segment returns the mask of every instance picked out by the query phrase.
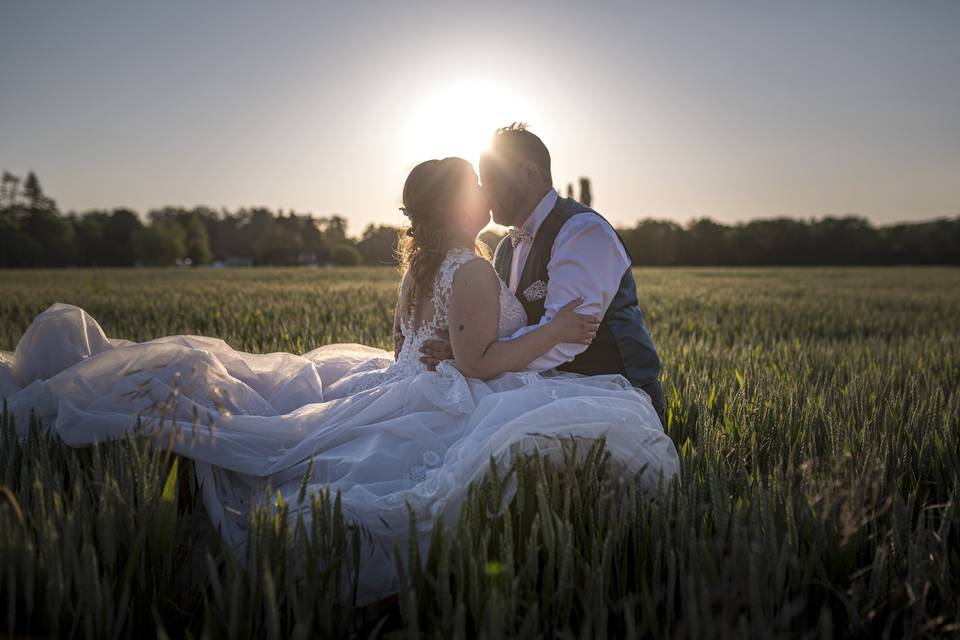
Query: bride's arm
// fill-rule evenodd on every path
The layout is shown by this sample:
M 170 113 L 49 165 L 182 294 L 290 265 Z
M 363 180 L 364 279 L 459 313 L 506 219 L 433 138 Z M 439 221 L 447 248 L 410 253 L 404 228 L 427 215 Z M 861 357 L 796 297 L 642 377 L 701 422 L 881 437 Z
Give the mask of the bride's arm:
M 406 303 L 405 302 L 408 278 L 406 272 L 403 277 L 399 288 L 398 299 L 395 308 L 395 313 L 393 327 L 393 337 L 395 350 L 394 353 L 395 359 L 398 359 L 404 340 L 401 327 L 402 317 L 402 309 Z
M 506 372 L 523 370 L 530 363 L 558 344 L 575 342 L 589 344 L 596 333 L 598 324 L 595 318 L 579 315 L 573 312 L 579 301 L 573 300 L 549 322 L 517 338 L 503 341 L 499 340 L 499 315 L 500 280 L 491 265 L 484 260 L 471 260 L 459 268 L 454 277 L 448 316 L 450 342 L 457 367 L 464 376 L 486 380 Z

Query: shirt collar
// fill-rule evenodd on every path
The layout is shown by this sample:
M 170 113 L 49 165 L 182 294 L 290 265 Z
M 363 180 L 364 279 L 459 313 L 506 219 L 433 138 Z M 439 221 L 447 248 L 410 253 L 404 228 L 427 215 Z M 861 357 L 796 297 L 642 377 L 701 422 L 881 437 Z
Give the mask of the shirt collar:
M 545 194 L 536 206 L 522 226 L 527 231 L 534 237 L 540 225 L 555 205 L 559 196 L 555 188 L 551 187 L 549 191 Z

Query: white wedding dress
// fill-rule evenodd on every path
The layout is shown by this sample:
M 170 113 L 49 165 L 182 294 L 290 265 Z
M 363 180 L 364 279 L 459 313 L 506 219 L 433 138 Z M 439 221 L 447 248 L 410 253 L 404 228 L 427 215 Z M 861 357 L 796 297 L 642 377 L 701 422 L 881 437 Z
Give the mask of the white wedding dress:
M 37 316 L 12 352 L 0 352 L 0 390 L 23 435 L 31 409 L 67 443 L 76 447 L 125 435 L 142 415 L 144 430 L 160 433 L 179 455 L 194 459 L 206 509 L 225 543 L 244 555 L 246 518 L 252 503 L 264 499 L 267 482 L 295 507 L 304 474 L 313 459 L 308 489 L 340 492 L 345 516 L 366 526 L 375 544 L 363 556 L 358 597 L 361 604 L 391 594 L 397 589 L 392 551 L 395 541 L 404 547 L 410 523 L 406 503 L 415 509 L 422 546 L 437 517 L 454 525 L 469 485 L 485 476 L 491 455 L 504 470 L 514 455 L 536 451 L 559 461 L 563 441 L 572 437 L 586 440 L 579 448 L 585 451 L 593 440 L 603 435 L 620 473 L 641 473 L 643 487 L 656 492 L 661 471 L 665 482 L 679 472 L 676 447 L 664 431 L 648 396 L 619 375 L 585 376 L 569 373 L 510 372 L 486 382 L 461 376 L 453 361 L 441 362 L 434 373 L 419 361 L 421 343 L 445 326 L 453 276 L 458 266 L 478 257 L 466 250 L 451 250 L 435 277 L 433 318 L 415 331 L 404 322 L 404 345 L 395 361 L 392 353 L 356 344 L 336 344 L 320 347 L 301 356 L 288 353 L 253 354 L 235 350 L 219 339 L 189 335 L 168 336 L 140 343 L 107 337 L 95 320 L 79 307 L 56 303 Z M 504 338 L 526 323 L 524 310 L 505 284 L 501 284 L 500 336 Z

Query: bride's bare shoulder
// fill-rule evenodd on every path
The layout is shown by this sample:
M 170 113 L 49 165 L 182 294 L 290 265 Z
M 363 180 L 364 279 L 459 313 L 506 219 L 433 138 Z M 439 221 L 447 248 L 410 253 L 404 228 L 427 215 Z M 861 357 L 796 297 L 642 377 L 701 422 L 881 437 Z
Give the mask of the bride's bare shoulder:
M 499 296 L 499 279 L 493 266 L 490 262 L 481 256 L 476 256 L 476 259 L 471 259 L 460 265 L 454 273 L 453 282 L 453 291 L 455 298 L 457 293 L 468 293 L 472 297 L 478 297 L 484 293 L 491 292 Z

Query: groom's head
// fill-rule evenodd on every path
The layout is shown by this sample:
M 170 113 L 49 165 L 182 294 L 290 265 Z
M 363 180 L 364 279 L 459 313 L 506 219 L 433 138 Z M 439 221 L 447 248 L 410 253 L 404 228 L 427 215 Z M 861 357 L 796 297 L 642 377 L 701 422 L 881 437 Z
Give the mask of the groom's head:
M 528 130 L 526 123 L 515 123 L 496 130 L 488 150 L 481 155 L 479 169 L 482 186 L 489 201 L 494 222 L 506 226 L 513 226 L 523 223 L 546 192 L 552 187 L 551 162 L 549 152 L 540 138 Z

